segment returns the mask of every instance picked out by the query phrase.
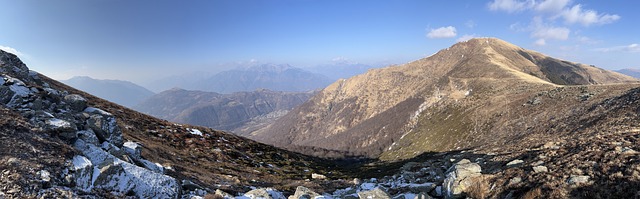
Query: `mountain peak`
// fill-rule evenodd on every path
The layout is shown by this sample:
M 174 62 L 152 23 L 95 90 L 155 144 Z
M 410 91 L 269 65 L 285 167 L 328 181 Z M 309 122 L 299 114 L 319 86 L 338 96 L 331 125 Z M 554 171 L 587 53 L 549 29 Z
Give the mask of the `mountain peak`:
M 367 73 L 333 83 L 299 108 L 285 116 L 269 127 L 256 132 L 253 137 L 262 141 L 285 147 L 299 145 L 317 147 L 333 150 L 360 152 L 372 156 L 377 156 L 403 135 L 398 133 L 414 127 L 422 111 L 436 104 L 446 104 L 475 99 L 480 96 L 491 98 L 498 93 L 506 96 L 516 92 L 527 92 L 525 88 L 543 88 L 550 89 L 567 85 L 583 85 L 637 82 L 635 79 L 591 66 L 552 58 L 531 50 L 527 50 L 497 38 L 477 38 L 464 42 L 460 42 L 431 56 L 398 66 L 371 70 Z M 356 140 L 376 140 L 377 141 L 355 144 Z

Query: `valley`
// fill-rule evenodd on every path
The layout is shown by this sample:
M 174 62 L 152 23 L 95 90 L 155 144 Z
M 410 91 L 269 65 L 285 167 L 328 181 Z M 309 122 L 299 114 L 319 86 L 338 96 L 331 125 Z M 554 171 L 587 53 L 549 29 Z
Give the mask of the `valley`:
M 46 197 L 61 198 L 87 197 L 92 198 L 274 198 L 371 198 L 636 198 L 640 179 L 640 83 L 634 78 L 588 65 L 558 59 L 524 49 L 497 38 L 478 38 L 458 43 L 431 56 L 405 64 L 370 70 L 366 73 L 339 80 L 319 92 L 291 93 L 265 90 L 227 94 L 175 89 L 160 93 L 155 105 L 147 105 L 148 113 L 166 116 L 156 118 L 86 93 L 31 70 L 15 55 L 0 50 L 0 83 L 2 160 L 0 164 L 0 198 Z M 272 121 L 256 122 L 256 117 L 267 115 L 285 109 Z M 236 131 L 244 125 L 239 136 L 215 129 Z M 179 120 L 192 125 L 166 121 Z

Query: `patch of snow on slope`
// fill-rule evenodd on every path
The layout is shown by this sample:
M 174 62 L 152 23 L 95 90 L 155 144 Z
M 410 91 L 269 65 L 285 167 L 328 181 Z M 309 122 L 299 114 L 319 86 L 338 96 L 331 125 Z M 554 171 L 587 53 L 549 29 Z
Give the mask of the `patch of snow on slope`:
M 107 116 L 111 116 L 112 114 L 103 110 L 102 110 L 98 108 L 92 107 L 88 107 L 83 111 L 89 113 L 94 113 Z
M 48 120 L 47 119 L 46 124 L 49 125 L 54 126 L 60 128 L 66 128 L 71 127 L 71 123 L 70 123 L 67 121 L 61 119 L 53 118 Z
M 196 135 L 203 136 L 202 132 L 201 131 L 197 129 L 192 129 L 188 128 L 186 129 L 190 132 L 189 133 Z

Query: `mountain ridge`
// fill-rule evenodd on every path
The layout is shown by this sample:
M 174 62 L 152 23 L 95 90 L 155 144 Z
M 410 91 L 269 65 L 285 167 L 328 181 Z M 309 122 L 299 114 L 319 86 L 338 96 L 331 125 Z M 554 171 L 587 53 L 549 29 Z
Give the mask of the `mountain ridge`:
M 377 157 L 405 134 L 415 128 L 422 113 L 426 109 L 495 93 L 508 96 L 510 92 L 525 92 L 530 88 L 536 90 L 552 89 L 564 85 L 583 85 L 636 82 L 633 78 L 590 66 L 551 58 L 536 52 L 526 50 L 504 41 L 493 38 L 481 38 L 458 43 L 429 57 L 401 65 L 371 70 L 366 73 L 335 82 L 323 90 L 300 107 L 281 118 L 272 125 L 253 133 L 252 138 L 281 147 L 296 145 L 319 147 L 333 150 L 360 151 L 371 157 Z M 389 128 L 383 125 L 393 118 Z M 357 141 L 352 137 L 358 137 L 364 141 Z

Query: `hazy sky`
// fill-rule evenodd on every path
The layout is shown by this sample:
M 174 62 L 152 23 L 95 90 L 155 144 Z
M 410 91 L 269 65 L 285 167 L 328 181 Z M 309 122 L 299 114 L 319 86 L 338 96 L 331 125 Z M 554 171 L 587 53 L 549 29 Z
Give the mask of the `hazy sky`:
M 347 60 L 351 62 L 374 64 L 402 63 L 428 56 L 461 40 L 473 37 L 497 37 L 525 48 L 536 50 L 551 56 L 612 69 L 640 67 L 640 30 L 638 26 L 640 19 L 640 1 L 510 0 L 481 1 L 477 0 L 459 1 L 391 0 L 387 1 L 365 0 L 202 0 L 176 1 L 140 0 L 0 0 L 0 48 L 16 52 L 32 69 L 57 79 L 65 79 L 77 75 L 86 75 L 99 78 L 132 80 L 138 82 L 153 78 L 194 71 L 214 72 L 254 61 L 265 63 L 289 64 L 302 67 Z

